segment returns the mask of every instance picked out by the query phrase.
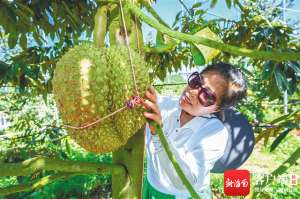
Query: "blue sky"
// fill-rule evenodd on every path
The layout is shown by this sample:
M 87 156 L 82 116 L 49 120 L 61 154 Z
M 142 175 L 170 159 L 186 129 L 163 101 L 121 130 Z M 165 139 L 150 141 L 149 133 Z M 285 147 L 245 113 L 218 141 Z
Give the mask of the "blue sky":
M 153 6 L 154 8 L 159 14 L 164 21 L 171 25 L 173 22 L 177 13 L 183 8 L 178 0 L 157 0 L 157 3 Z M 234 8 L 228 9 L 226 5 L 225 0 L 218 0 L 217 4 L 214 8 L 209 10 L 210 13 L 214 14 L 230 19 L 238 19 L 239 17 L 239 10 Z M 296 2 L 293 8 L 290 9 L 292 9 L 299 10 L 299 12 L 293 12 L 288 10 L 286 13 L 287 18 L 298 19 L 300 19 L 300 4 L 300 0 L 296 0 L 295 2 Z M 143 25 L 143 30 L 145 37 L 146 40 L 147 38 L 146 34 L 147 35 L 150 31 L 155 35 L 155 31 L 150 27 L 144 24 Z M 206 2 L 203 0 L 183 0 L 187 6 L 187 7 L 191 7 L 195 2 Z M 208 3 L 203 4 L 205 8 L 209 7 L 209 2 L 211 2 L 212 1 L 207 1 Z M 217 17 L 211 15 L 207 15 L 207 18 L 215 18 Z

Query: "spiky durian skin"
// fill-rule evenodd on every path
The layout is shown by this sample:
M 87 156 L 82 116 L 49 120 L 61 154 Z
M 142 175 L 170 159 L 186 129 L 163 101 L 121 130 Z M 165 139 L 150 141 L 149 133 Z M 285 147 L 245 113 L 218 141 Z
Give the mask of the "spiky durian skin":
M 90 44 L 84 44 L 70 49 L 57 63 L 52 82 L 54 97 L 56 102 L 64 124 L 77 127 L 83 126 L 109 114 L 124 106 L 124 104 L 134 93 L 135 89 L 130 62 L 127 49 L 123 46 L 117 46 L 106 48 L 97 48 Z M 80 146 L 89 151 L 100 153 L 112 152 L 127 143 L 128 139 L 143 126 L 146 120 L 143 115 L 143 107 L 137 107 L 133 109 L 126 109 L 90 127 L 83 129 L 77 129 L 67 128 L 69 134 Z M 141 98 L 150 84 L 147 65 L 143 58 L 137 53 L 131 50 L 137 85 Z

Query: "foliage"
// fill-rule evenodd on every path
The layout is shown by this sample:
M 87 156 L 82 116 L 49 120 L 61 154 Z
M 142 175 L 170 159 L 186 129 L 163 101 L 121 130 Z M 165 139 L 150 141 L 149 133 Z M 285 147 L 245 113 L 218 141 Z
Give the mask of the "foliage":
M 59 1 L 27 1 L 19 0 L 14 2 L 6 1 L 1 1 L 0 8 L 0 23 L 3 28 L 5 33 L 9 34 L 8 43 L 10 48 L 14 48 L 18 44 L 24 49 L 28 48 L 27 38 L 33 37 L 36 43 L 41 47 L 49 38 L 52 41 L 60 41 L 62 44 L 71 40 L 76 40 L 84 33 L 91 35 L 93 24 L 93 20 L 89 20 L 94 16 L 97 5 L 94 1 L 90 1 L 82 0 L 75 3 L 71 0 Z M 48 37 L 46 41 L 46 37 Z
M 162 95 L 167 95 L 180 96 L 183 90 L 186 85 L 183 83 L 186 83 L 186 81 L 181 75 L 177 75 L 175 74 L 173 75 L 167 76 L 163 82 L 161 81 L 157 81 L 155 88 L 158 93 Z
M 223 37 L 226 43 L 235 44 L 250 48 L 256 48 L 260 50 L 281 49 L 288 49 L 296 51 L 300 49 L 295 44 L 293 37 L 289 35 L 294 32 L 291 24 L 290 26 L 277 19 L 283 13 L 278 9 L 269 9 L 267 13 L 265 7 L 271 7 L 273 1 L 265 2 L 262 5 L 262 1 L 249 1 L 245 6 L 239 5 L 242 12 L 240 21 L 233 23 L 227 30 L 223 31 L 224 35 Z M 270 95 L 270 100 L 274 100 L 280 96 L 280 92 L 287 90 L 289 95 L 293 94 L 296 91 L 299 80 L 299 74 L 297 72 L 300 68 L 299 62 L 279 62 L 255 60 L 249 60 L 243 68 L 249 68 L 249 66 L 253 66 L 258 70 L 260 70 L 261 76 L 260 80 L 267 89 L 266 92 Z M 228 55 L 223 55 L 223 60 L 229 60 Z
M 282 14 L 282 10 L 273 7 L 279 6 L 275 0 L 265 1 L 255 0 L 257 1 L 245 1 L 236 3 L 237 9 L 239 9 L 241 14 L 238 21 L 219 18 L 206 21 L 205 16 L 207 11 L 204 7 L 202 3 L 196 3 L 191 8 L 187 8 L 185 12 L 179 12 L 176 17 L 173 27 L 183 32 L 192 34 L 208 27 L 221 37 L 225 43 L 252 49 L 266 50 L 275 49 L 289 49 L 292 51 L 299 51 L 298 44 L 300 40 L 295 40 L 291 35 L 295 30 L 295 23 L 291 24 L 284 24 L 281 19 Z M 265 143 L 267 143 L 269 137 L 277 136 L 284 131 L 284 128 L 299 128 L 297 123 L 298 113 L 288 121 L 284 120 L 277 128 L 269 128 L 264 130 L 259 126 L 263 123 L 267 123 L 271 122 L 264 102 L 283 103 L 281 98 L 283 91 L 287 90 L 290 99 L 296 99 L 300 92 L 299 88 L 300 72 L 300 62 L 278 62 L 249 59 L 244 57 L 237 57 L 223 52 L 212 61 L 223 61 L 232 63 L 242 70 L 248 82 L 248 99 L 241 103 L 238 107 L 248 118 L 251 123 L 255 125 L 255 132 L 261 133 L 259 137 L 265 136 Z M 293 106 L 291 105 L 289 111 L 299 110 L 299 106 Z M 272 109 L 280 114 L 279 106 Z M 294 1 L 292 0 L 287 2 L 287 6 L 291 6 Z M 197 64 L 192 60 L 189 66 L 192 67 Z M 191 46 L 187 44 L 184 49 L 188 51 Z M 280 143 L 279 137 L 277 142 Z
M 19 160 L 23 160 L 31 156 L 30 151 L 34 152 L 48 151 L 51 155 L 50 147 L 55 151 L 59 151 L 59 147 L 61 142 L 60 138 L 65 135 L 61 128 L 54 102 L 50 97 L 47 105 L 43 99 L 42 96 L 32 97 L 33 91 L 28 91 L 22 95 L 15 93 L 7 94 L 1 96 L 1 101 L 0 108 L 8 113 L 9 113 L 9 118 L 11 125 L 5 132 L 6 132 L 1 138 L 2 142 L 6 143 L 6 147 L 15 149 L 7 153 L 26 154 L 28 156 L 16 158 Z M 50 144 L 49 148 L 44 144 Z M 24 151 L 25 147 L 27 151 Z
M 0 138 L 0 147 L 2 151 L 0 158 L 0 162 L 18 162 L 38 155 L 42 155 L 50 157 L 58 157 L 64 159 L 83 161 L 100 162 L 110 162 L 112 158 L 110 154 L 100 156 L 93 153 L 88 153 L 81 149 L 71 140 L 67 137 L 65 132 L 60 126 L 61 123 L 58 117 L 52 94 L 48 96 L 47 105 L 41 95 L 37 96 L 34 89 L 27 89 L 21 95 L 13 91 L 1 96 L 0 110 L 9 112 L 10 126 Z M 111 193 L 111 177 L 102 175 L 85 175 L 74 177 L 67 181 L 58 181 L 40 190 L 27 193 L 14 194 L 6 198 L 63 198 L 76 197 L 80 198 L 95 194 L 106 196 Z M 42 171 L 27 177 L 8 177 L 0 180 L 0 186 L 4 187 L 15 184 L 28 182 L 34 179 L 49 175 L 49 172 Z
M 24 87 L 33 86 L 39 88 L 39 93 L 47 94 L 52 91 L 51 81 L 56 62 L 60 56 L 64 53 L 66 49 L 74 44 L 77 44 L 82 37 L 91 38 L 92 31 L 94 24 L 93 17 L 96 11 L 97 5 L 95 1 L 83 0 L 74 2 L 70 0 L 60 1 L 27 1 L 20 0 L 16 1 L 0 1 L 0 15 L 1 35 L 0 40 L 7 45 L 4 46 L 4 56 L 6 60 L 6 65 L 0 63 L 1 77 L 0 84 L 3 85 L 7 84 L 19 86 L 22 90 Z M 15 50 L 14 54 L 8 53 Z
M 49 198 L 64 198 L 69 199 L 70 197 L 81 198 L 87 198 L 95 196 L 93 195 L 102 196 L 103 198 L 107 198 L 111 197 L 111 176 L 101 175 L 83 175 L 71 178 L 65 181 L 58 181 L 48 185 L 41 189 L 25 193 L 12 194 L 12 195 L 6 197 L 7 199 L 14 198 Z M 103 155 L 101 156 L 90 153 L 87 153 L 81 150 L 73 149 L 72 154 L 69 159 L 77 160 L 81 160 L 95 162 L 111 162 L 111 155 Z M 45 176 L 48 173 L 42 172 L 32 176 L 19 178 L 13 177 L 5 178 L 0 180 L 0 186 L 5 187 L 20 183 L 24 183 L 32 181 L 33 179 Z

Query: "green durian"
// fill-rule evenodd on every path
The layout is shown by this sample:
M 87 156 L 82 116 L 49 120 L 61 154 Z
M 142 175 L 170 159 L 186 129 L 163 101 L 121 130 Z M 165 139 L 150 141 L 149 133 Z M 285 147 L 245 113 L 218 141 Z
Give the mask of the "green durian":
M 91 44 L 82 44 L 71 49 L 61 57 L 56 66 L 52 82 L 54 97 L 58 107 L 63 123 L 75 127 L 79 127 L 84 126 L 101 118 L 123 107 L 126 101 L 130 99 L 135 93 L 135 88 L 133 79 L 133 75 L 128 54 L 128 49 L 124 46 L 118 46 L 97 48 Z M 128 139 L 136 133 L 138 129 L 142 128 L 146 121 L 142 113 L 145 109 L 141 106 L 133 109 L 126 109 L 96 124 L 84 129 L 79 129 L 67 128 L 68 133 L 80 146 L 89 151 L 100 153 L 112 152 L 116 150 L 127 143 Z M 144 97 L 145 90 L 151 85 L 148 70 L 150 68 L 141 55 L 131 50 L 138 91 L 141 97 Z

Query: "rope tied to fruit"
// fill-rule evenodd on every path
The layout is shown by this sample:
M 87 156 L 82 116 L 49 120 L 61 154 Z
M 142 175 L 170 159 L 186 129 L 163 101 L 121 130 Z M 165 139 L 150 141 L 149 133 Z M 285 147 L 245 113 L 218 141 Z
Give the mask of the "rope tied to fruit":
M 79 130 L 85 129 L 89 127 L 93 126 L 110 117 L 111 117 L 116 114 L 120 112 L 125 110 L 126 109 L 133 109 L 137 107 L 141 106 L 144 100 L 140 96 L 136 95 L 133 95 L 131 98 L 124 103 L 125 105 L 121 108 L 120 108 L 113 112 L 105 116 L 100 118 L 95 121 L 82 126 L 76 127 L 77 126 L 65 125 L 64 126 L 72 129 Z
M 139 95 L 138 87 L 137 85 L 135 71 L 133 64 L 133 60 L 130 47 L 129 43 L 129 39 L 126 26 L 124 15 L 123 9 L 122 2 L 123 1 L 119 0 L 120 6 L 121 16 L 124 29 L 125 37 L 125 41 L 128 52 L 130 63 L 133 79 L 135 90 L 135 91 L 137 95 L 138 97 Z
M 131 99 L 126 101 L 126 103 L 125 103 L 128 109 L 132 109 L 137 107 L 141 105 L 144 100 L 145 99 L 139 98 L 141 97 L 137 95 L 133 95 Z

